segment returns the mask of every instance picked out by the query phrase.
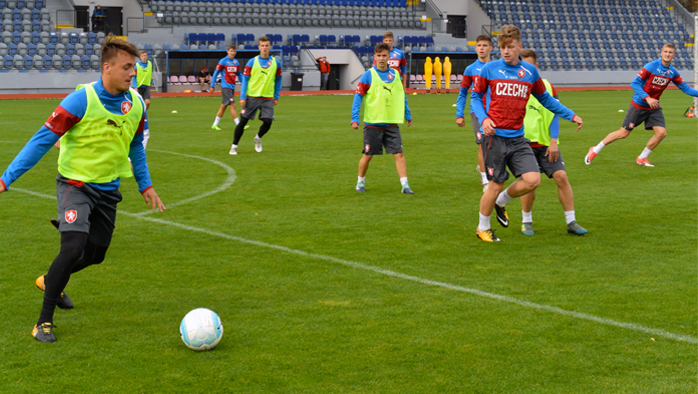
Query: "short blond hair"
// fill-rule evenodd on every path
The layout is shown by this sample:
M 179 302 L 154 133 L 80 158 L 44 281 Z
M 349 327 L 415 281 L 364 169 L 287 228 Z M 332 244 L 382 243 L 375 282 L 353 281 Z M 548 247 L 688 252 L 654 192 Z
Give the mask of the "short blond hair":
M 517 40 L 521 43 L 521 32 L 519 28 L 513 25 L 505 25 L 501 27 L 501 31 L 499 35 L 498 42 L 500 47 L 504 47 L 510 44 L 512 41 Z

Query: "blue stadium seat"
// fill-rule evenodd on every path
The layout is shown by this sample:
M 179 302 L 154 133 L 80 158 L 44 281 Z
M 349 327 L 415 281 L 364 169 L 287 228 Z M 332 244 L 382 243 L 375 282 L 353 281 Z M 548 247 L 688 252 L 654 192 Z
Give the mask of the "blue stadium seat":
M 82 55 L 84 56 L 81 56 L 81 67 L 84 69 L 90 69 L 91 67 L 91 61 L 90 56 L 86 55 Z

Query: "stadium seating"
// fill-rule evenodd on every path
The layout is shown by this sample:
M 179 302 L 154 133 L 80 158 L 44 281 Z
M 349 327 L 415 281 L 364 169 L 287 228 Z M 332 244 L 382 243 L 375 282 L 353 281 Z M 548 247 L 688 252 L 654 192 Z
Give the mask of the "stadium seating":
M 678 68 L 689 69 L 693 67 L 693 56 L 684 44 L 694 42 L 680 21 L 658 0 L 651 0 L 632 3 L 628 0 L 594 0 L 590 2 L 575 0 L 565 8 L 554 7 L 549 0 L 533 0 L 525 3 L 496 0 L 482 0 L 481 6 L 493 21 L 494 25 L 514 24 L 522 30 L 524 46 L 536 50 L 539 56 L 539 68 L 546 70 L 637 70 L 646 63 L 657 58 L 663 42 L 673 42 L 677 49 L 677 57 L 673 63 Z M 648 33 L 654 38 L 647 38 Z
M 373 27 L 416 29 L 425 28 L 412 8 L 406 6 L 406 0 L 360 0 L 356 1 L 316 0 L 298 1 L 274 0 L 240 1 L 236 0 L 212 1 L 175 1 L 149 0 L 149 7 L 154 13 L 162 15 L 156 19 L 160 23 L 166 25 L 208 25 L 259 26 L 290 26 Z

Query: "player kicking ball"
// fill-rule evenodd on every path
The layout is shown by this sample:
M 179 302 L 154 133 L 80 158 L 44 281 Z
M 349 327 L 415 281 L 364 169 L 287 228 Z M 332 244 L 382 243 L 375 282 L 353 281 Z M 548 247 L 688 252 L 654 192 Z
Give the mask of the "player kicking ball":
M 379 43 L 374 50 L 375 66 L 364 73 L 359 80 L 353 103 L 351 128 L 358 130 L 360 121 L 359 117 L 363 99 L 366 98 L 366 105 L 364 109 L 364 146 L 363 155 L 359 162 L 356 192 L 365 193 L 365 177 L 371 160 L 374 155 L 382 155 L 384 146 L 386 153 L 394 155 L 397 170 L 402 187 L 401 192 L 405 194 L 414 194 L 408 183 L 405 159 L 403 153 L 401 136 L 398 124 L 407 120 L 407 127 L 411 125 L 412 120 L 404 89 L 398 72 L 387 65 L 390 58 L 390 46 L 385 43 Z
M 514 176 L 522 178 L 509 187 L 508 194 L 513 198 L 519 197 L 536 189 L 540 182 L 539 167 L 528 140 L 524 136 L 523 122 L 526 112 L 526 106 L 531 93 L 546 108 L 561 117 L 577 123 L 579 131 L 583 124 L 582 119 L 552 97 L 547 90 L 534 65 L 522 61 L 519 55 L 523 49 L 520 30 L 511 24 L 502 27 L 498 42 L 500 47 L 501 59 L 484 65 L 472 89 L 471 102 L 471 111 L 475 113 L 482 126 L 485 137 L 481 145 L 490 186 L 480 200 L 479 223 L 475 234 L 484 242 L 495 242 L 499 241 L 490 226 L 490 216 L 495 206 L 495 202 L 509 176 L 507 167 Z M 496 216 L 502 225 L 508 226 L 508 218 L 504 211 L 502 217 Z M 489 92 L 490 101 L 487 111 L 483 105 L 483 97 Z
M 673 82 L 683 93 L 698 98 L 698 90 L 692 88 L 682 80 L 678 71 L 670 64 L 675 56 L 675 45 L 668 43 L 663 46 L 660 58 L 645 65 L 631 83 L 631 87 L 636 92 L 633 96 L 625 118 L 620 129 L 610 133 L 597 145 L 590 148 L 585 158 L 585 164 L 589 165 L 605 146 L 619 139 L 623 139 L 629 136 L 632 130 L 644 122 L 646 130 L 653 130 L 654 134 L 650 139 L 643 151 L 635 160 L 638 165 L 649 167 L 655 167 L 648 160 L 649 155 L 667 135 L 665 120 L 659 100 L 663 92 L 667 87 L 669 82 Z
M 139 189 L 147 205 L 162 212 L 165 208 L 152 186 L 146 160 L 145 148 L 142 143 L 144 126 L 147 119 L 144 102 L 134 89 L 128 89 L 135 72 L 134 65 L 138 52 L 134 44 L 110 37 L 101 46 L 101 79 L 68 95 L 12 162 L 0 179 L 0 194 L 23 174 L 34 166 L 62 136 L 56 181 L 58 217 L 57 228 L 61 235 L 59 252 L 46 274 L 36 279 L 36 286 L 44 292 L 43 303 L 38 321 L 32 332 L 33 337 L 40 342 L 55 342 L 53 318 L 56 306 L 69 310 L 74 305 L 64 290 L 72 274 L 104 260 L 115 226 L 117 207 L 122 198 L 119 188 L 121 178 L 135 176 Z M 129 165 L 129 157 L 133 164 L 133 174 Z
M 532 95 L 528 100 L 524 122 L 525 138 L 530 139 L 530 144 L 537 161 L 540 171 L 556 182 L 557 186 L 559 199 L 562 204 L 567 225 L 567 233 L 575 235 L 584 235 L 589 232 L 577 223 L 575 215 L 573 191 L 568 179 L 563 159 L 558 147 L 559 119 L 551 112 L 542 106 Z M 535 190 L 521 196 L 522 214 L 522 234 L 530 236 L 534 235 L 532 215 L 532 209 L 535 198 Z M 508 193 L 509 188 L 515 187 L 517 180 L 498 196 L 495 207 L 499 217 L 500 212 L 506 212 L 504 206 L 512 199 Z M 522 60 L 537 67 L 537 54 L 532 50 L 528 49 L 521 52 Z M 547 80 L 543 79 L 547 92 L 557 100 L 557 94 L 554 88 Z M 505 223 L 508 225 L 508 217 Z

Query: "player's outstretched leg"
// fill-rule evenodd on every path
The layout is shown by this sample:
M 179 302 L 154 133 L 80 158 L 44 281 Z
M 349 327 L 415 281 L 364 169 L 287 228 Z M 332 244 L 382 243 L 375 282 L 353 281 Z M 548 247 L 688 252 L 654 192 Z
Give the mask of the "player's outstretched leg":
M 622 127 L 618 130 L 610 133 L 597 145 L 590 148 L 584 160 L 586 165 L 590 165 L 593 160 L 601 151 L 605 146 L 619 139 L 624 139 L 630 134 L 632 130 L 624 129 L 626 128 Z
M 218 126 L 221 120 L 225 110 L 226 106 L 225 104 L 221 104 L 221 105 L 217 113 L 212 126 L 211 127 L 212 130 L 220 131 L 222 129 Z

